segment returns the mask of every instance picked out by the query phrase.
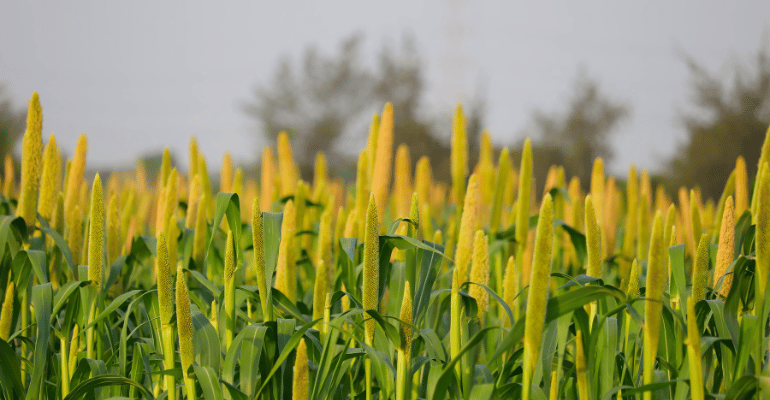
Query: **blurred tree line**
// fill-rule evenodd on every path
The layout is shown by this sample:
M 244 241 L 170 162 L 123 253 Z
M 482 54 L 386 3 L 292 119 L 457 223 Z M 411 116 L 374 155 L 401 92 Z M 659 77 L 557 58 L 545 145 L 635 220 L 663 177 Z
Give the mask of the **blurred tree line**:
M 696 110 L 680 113 L 680 119 L 688 135 L 688 141 L 682 144 L 670 162 L 667 175 L 669 185 L 673 190 L 683 185 L 699 185 L 705 197 L 719 198 L 727 179 L 735 166 L 736 159 L 740 154 L 745 158 L 749 177 L 755 176 L 761 149 L 770 121 L 770 59 L 766 50 L 761 47 L 749 65 L 736 64 L 728 81 L 722 81 L 691 57 L 687 56 L 686 61 L 691 74 L 693 104 Z
M 394 108 L 394 146 L 404 143 L 409 146 L 412 167 L 421 156 L 429 156 L 432 161 L 435 178 L 449 180 L 449 134 L 441 135 L 433 121 L 425 118 L 421 109 L 425 87 L 423 67 L 412 39 L 405 37 L 399 50 L 386 46 L 380 50 L 374 67 L 364 64 L 361 50 L 362 36 L 354 35 L 343 41 L 337 55 L 324 55 L 314 48 L 308 48 L 299 62 L 286 58 L 280 62 L 273 80 L 267 85 L 256 87 L 252 101 L 244 105 L 244 110 L 255 119 L 268 141 L 273 144 L 279 132 L 287 131 L 291 137 L 297 161 L 305 178 L 311 177 L 314 153 L 322 151 L 335 162 L 329 164 L 332 173 L 350 180 L 355 177 L 355 165 L 357 154 L 350 156 L 350 146 L 362 148 L 369 128 L 372 114 L 381 110 L 386 101 L 390 101 Z M 483 123 L 483 105 L 475 104 L 469 106 L 468 124 L 469 142 L 478 143 Z
M 343 42 L 337 55 L 324 55 L 314 48 L 307 49 L 300 61 L 282 60 L 269 84 L 257 87 L 252 100 L 243 109 L 258 122 L 260 134 L 273 143 L 278 133 L 284 129 L 291 134 L 296 158 L 306 179 L 311 178 L 314 153 L 324 151 L 329 159 L 332 174 L 348 179 L 354 179 L 356 154 L 351 154 L 350 147 L 362 149 L 372 113 L 379 112 L 386 101 L 393 102 L 395 116 L 394 145 L 409 144 L 413 168 L 420 156 L 430 156 L 436 179 L 449 181 L 449 114 L 427 119 L 421 109 L 425 85 L 423 67 L 413 41 L 407 37 L 399 49 L 384 46 L 372 67 L 362 61 L 362 36 L 352 36 Z M 761 47 L 748 65 L 736 64 L 728 79 L 723 79 L 707 70 L 692 57 L 684 57 L 691 75 L 692 109 L 678 113 L 687 137 L 657 177 L 673 193 L 681 186 L 700 186 L 704 197 L 718 198 L 738 156 L 745 156 L 750 176 L 755 176 L 760 151 L 770 120 L 770 55 Z M 601 156 L 608 162 L 612 160 L 611 137 L 630 114 L 629 105 L 607 95 L 596 80 L 581 71 L 573 83 L 571 95 L 564 110 L 547 112 L 538 109 L 533 113 L 531 130 L 525 132 L 534 139 L 535 181 L 542 184 L 550 165 L 563 165 L 570 176 L 578 176 L 585 186 L 589 182 L 593 158 Z M 15 105 L 0 85 L 0 160 L 13 152 L 24 131 L 26 110 Z M 477 101 L 466 106 L 468 130 L 469 167 L 475 167 L 485 112 L 485 102 Z M 514 160 L 520 157 L 520 143 L 503 143 L 512 147 Z
M 12 154 L 16 144 L 21 138 L 25 129 L 26 112 L 26 108 L 17 108 L 7 94 L 4 87 L 0 85 L 0 162 L 2 162 L 8 154 Z
M 298 162 L 303 166 L 303 175 L 309 177 L 315 151 L 322 151 L 335 159 L 335 173 L 353 179 L 355 157 L 339 151 L 349 143 L 362 143 L 368 131 L 369 117 L 387 101 L 393 101 L 395 115 L 394 146 L 404 142 L 410 146 L 413 167 L 419 156 L 430 156 L 437 179 L 448 180 L 449 162 L 448 131 L 441 135 L 437 126 L 446 126 L 426 118 L 419 112 L 425 86 L 422 67 L 412 40 L 407 39 L 399 52 L 386 47 L 381 50 L 375 68 L 366 67 L 361 58 L 361 36 L 353 36 L 342 43 L 338 56 L 324 56 L 312 47 L 308 49 L 299 63 L 286 59 L 280 63 L 273 82 L 255 89 L 253 100 L 244 109 L 260 123 L 261 130 L 272 143 L 282 129 L 291 133 Z M 759 50 L 752 68 L 736 66 L 732 79 L 726 83 L 710 73 L 691 57 L 685 59 L 691 74 L 694 110 L 678 114 L 688 137 L 656 178 L 673 193 L 681 186 L 700 186 L 704 197 L 718 198 L 739 154 L 744 156 L 753 176 L 770 118 L 770 59 L 765 51 Z M 534 139 L 535 180 L 542 183 L 551 164 L 563 165 L 570 176 L 578 176 L 584 186 L 589 184 L 593 159 L 601 156 L 608 164 L 614 157 L 611 138 L 631 112 L 630 105 L 606 94 L 597 80 L 580 71 L 572 86 L 572 92 L 564 110 L 547 112 L 539 109 L 533 113 L 531 129 L 525 133 Z M 466 106 L 470 168 L 475 165 L 485 113 L 483 100 Z M 514 148 L 514 160 L 520 156 L 521 143 L 504 143 Z

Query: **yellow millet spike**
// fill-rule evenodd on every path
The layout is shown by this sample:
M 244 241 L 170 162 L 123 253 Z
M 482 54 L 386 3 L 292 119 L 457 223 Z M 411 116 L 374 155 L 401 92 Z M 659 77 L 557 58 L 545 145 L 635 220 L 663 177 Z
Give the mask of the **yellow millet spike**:
M 186 280 L 181 263 L 177 265 L 176 296 L 176 307 L 177 325 L 179 344 L 179 350 L 185 386 L 188 399 L 195 399 L 195 382 L 188 376 L 187 372 L 192 365 L 194 360 L 193 336 L 194 332 L 191 316 L 190 301 Z
M 768 161 L 768 153 L 770 153 L 770 125 L 766 132 L 765 139 L 763 143 L 758 164 L 757 173 L 757 177 L 755 180 L 755 182 L 759 182 L 759 177 L 761 173 L 763 164 Z M 752 197 L 750 206 L 752 215 L 755 216 L 757 212 L 758 202 L 758 192 L 755 188 L 752 193 Z M 756 223 L 756 220 L 753 221 Z
M 279 245 L 278 262 L 276 269 L 276 286 L 293 304 L 296 300 L 296 292 L 295 259 L 294 238 L 296 231 L 296 217 L 294 204 L 292 200 L 288 200 L 284 208 L 281 230 L 281 240 Z
M 569 211 L 570 217 L 567 219 L 574 229 L 582 229 L 582 219 L 581 217 L 584 213 L 584 196 L 581 189 L 580 179 L 577 177 L 572 177 L 568 186 L 568 194 L 571 200 L 570 213 Z
M 640 293 L 639 290 L 640 276 L 640 272 L 639 265 L 635 257 L 632 262 L 630 271 L 629 276 L 626 293 L 629 298 L 634 298 L 639 297 Z
M 713 279 L 713 288 L 716 288 L 719 280 L 724 276 L 719 292 L 725 299 L 731 289 L 733 278 L 733 272 L 726 272 L 733 261 L 734 257 L 735 223 L 735 215 L 732 196 L 726 198 L 720 229 L 715 269 Z
M 220 192 L 225 193 L 233 193 L 233 165 L 232 156 L 230 152 L 224 152 L 222 160 L 220 174 Z
M 770 266 L 770 166 L 766 161 L 761 167 L 760 179 L 758 183 L 758 188 L 756 222 L 756 269 L 758 289 L 757 298 L 763 298 L 767 284 L 768 274 L 768 269 Z
M 587 259 L 586 272 L 588 276 L 602 278 L 601 262 L 602 264 L 602 254 L 600 244 L 601 240 L 600 231 L 594 208 L 592 195 L 588 194 L 585 200 L 585 221 L 586 231 Z
M 526 246 L 527 234 L 529 230 L 530 202 L 533 171 L 533 166 L 531 142 L 528 137 L 524 144 L 520 166 L 518 195 L 517 204 L 518 203 L 515 224 L 515 239 L 517 243 L 517 248 L 516 253 L 517 259 L 517 263 L 523 262 L 522 254 Z M 522 270 L 522 265 L 518 265 L 519 269 Z
M 362 235 L 359 235 L 359 222 L 357 212 L 355 209 L 347 216 L 347 218 L 343 232 L 343 237 L 348 238 L 358 238 Z
M 65 212 L 67 225 L 74 223 L 73 212 L 78 203 L 78 199 L 81 184 L 85 170 L 87 146 L 87 139 L 85 135 L 81 134 L 78 139 L 68 176 L 68 180 L 65 195 Z
M 191 135 L 188 147 L 189 155 L 188 178 L 193 179 L 197 175 L 198 171 L 199 161 L 198 163 L 199 152 L 199 148 L 196 135 Z
M 490 224 L 490 232 L 498 232 L 500 227 L 502 210 L 505 192 L 509 182 L 509 177 L 511 166 L 510 156 L 508 147 L 504 147 L 500 154 L 497 171 L 494 183 L 494 191 L 492 199 L 492 206 Z
M 27 126 L 24 135 L 22 145 L 21 182 L 16 215 L 23 218 L 28 227 L 34 227 L 36 218 L 37 205 L 42 164 L 42 152 L 43 148 L 42 139 L 42 126 L 43 118 L 38 93 L 34 92 L 29 102 L 27 118 Z
M 243 171 L 241 167 L 236 167 L 232 180 L 232 192 L 238 195 L 243 200 Z
M 647 207 L 648 194 L 642 192 L 640 202 L 637 208 L 638 212 L 638 216 L 637 220 L 638 224 L 637 229 L 637 248 L 636 257 L 640 262 L 647 260 L 649 245 L 649 235 L 650 229 L 649 210 Z
M 80 341 L 79 330 L 79 325 L 75 324 L 72 331 L 72 340 L 69 347 L 69 357 L 68 364 L 70 375 L 69 379 L 71 379 L 71 374 L 73 374 L 75 370 L 77 364 L 78 358 Z
M 372 196 L 369 201 L 365 230 L 363 275 L 363 308 L 366 310 L 378 310 L 379 290 L 379 222 L 377 212 L 376 199 Z M 371 345 L 374 336 L 375 320 L 370 318 L 365 321 L 365 331 L 367 344 Z
M 458 104 L 455 110 L 453 117 L 450 160 L 451 166 L 452 185 L 454 200 L 459 208 L 461 205 L 461 199 L 465 199 L 465 180 L 468 173 L 468 163 L 467 138 L 465 118 L 462 106 Z M 458 208 L 458 213 L 462 212 L 462 209 Z
M 260 299 L 262 310 L 266 320 L 269 313 L 267 301 L 267 278 L 265 274 L 265 258 L 264 247 L 263 224 L 262 214 L 259 207 L 260 200 L 255 198 L 253 201 L 252 210 L 253 254 L 256 279 L 260 295 Z
M 199 270 L 203 270 L 206 233 L 207 225 L 207 211 L 208 195 L 204 192 L 201 197 L 200 201 L 197 208 L 193 241 L 192 259 Z
M 275 163 L 272 149 L 268 144 L 262 149 L 260 184 L 260 209 L 270 211 L 274 200 L 273 194 L 275 193 L 274 181 L 275 177 Z
M 309 367 L 308 362 L 306 342 L 304 338 L 301 339 L 296 351 L 296 356 L 293 371 L 292 400 L 308 400 L 309 384 L 309 378 L 308 374 Z
M 218 314 L 218 305 L 216 299 L 211 302 L 210 309 L 210 316 L 209 320 L 214 327 L 218 334 L 219 333 Z
M 357 223 L 360 225 L 365 225 L 366 208 L 368 204 L 370 194 L 369 191 L 370 182 L 369 181 L 370 177 L 367 172 L 370 161 L 368 152 L 366 150 L 360 153 L 357 163 L 357 173 L 355 185 L 355 206 L 354 211 L 358 218 Z
M 601 157 L 597 157 L 594 161 L 592 171 L 590 193 L 596 208 L 594 209 L 602 211 L 604 210 L 605 177 L 604 170 L 604 162 Z M 597 213 L 597 219 L 601 229 L 603 222 L 603 215 Z
M 169 148 L 167 146 L 163 151 L 162 161 L 161 165 L 160 174 L 160 186 L 166 187 L 169 181 L 172 167 L 170 152 Z
M 94 179 L 91 196 L 90 223 L 88 250 L 88 266 L 89 278 L 101 291 L 102 279 L 103 275 L 105 230 L 104 223 L 104 207 L 101 181 L 98 172 Z
M 415 187 L 414 189 L 417 193 L 420 204 L 430 203 L 430 190 L 432 183 L 432 172 L 429 156 L 423 156 L 418 160 L 416 165 L 414 183 Z
M 13 159 L 11 155 L 7 154 L 4 161 L 4 176 L 2 192 L 3 196 L 10 200 L 13 194 L 13 188 L 15 177 L 14 167 L 13 163 Z
M 691 296 L 696 302 L 705 299 L 706 295 L 706 287 L 708 279 L 709 253 L 709 244 L 707 235 L 703 234 L 700 238 L 696 253 L 692 270 L 692 275 L 691 279 L 692 283 L 692 292 Z
M 136 190 L 140 195 L 145 193 L 147 190 L 147 177 L 146 168 L 143 162 L 138 162 L 136 166 L 136 171 L 135 169 L 136 177 Z
M 400 312 L 400 320 L 407 323 L 400 323 L 401 348 L 410 355 L 412 344 L 413 328 L 411 324 L 413 317 L 413 301 L 409 281 L 405 282 L 404 292 Z
M 155 268 L 158 291 L 158 299 L 160 312 L 161 324 L 166 325 L 170 324 L 172 318 L 174 305 L 173 298 L 173 280 L 171 274 L 166 240 L 164 232 L 158 232 L 157 237 Z
M 735 209 L 736 217 L 739 217 L 748 207 L 748 185 L 747 168 L 745 160 L 742 156 L 739 156 L 736 161 L 735 172 L 735 183 L 734 181 L 735 189 Z
M 489 285 L 489 242 L 487 237 L 482 230 L 478 230 L 475 235 L 474 241 L 474 245 L 470 275 L 470 281 L 476 283 L 485 285 Z M 478 317 L 480 321 L 480 326 L 484 326 L 485 319 L 488 303 L 489 294 L 483 287 L 476 285 L 471 285 L 469 289 L 469 295 L 476 300 L 478 307 Z
M 158 229 L 165 230 L 167 234 L 170 234 L 169 224 L 175 223 L 174 219 L 174 215 L 176 211 L 178 202 L 178 195 L 177 191 L 178 185 L 178 174 L 176 169 L 174 168 L 169 175 L 168 184 L 166 187 L 166 191 L 164 199 L 163 198 L 164 203 L 162 208 L 163 212 L 161 216 L 161 227 Z M 160 206 L 158 210 L 161 210 Z M 168 236 L 166 240 L 169 240 Z
M 377 154 L 377 148 L 379 139 L 380 127 L 380 115 L 376 113 L 373 114 L 366 146 L 364 150 L 367 154 L 368 163 L 367 168 L 367 176 L 372 176 L 374 171 L 374 164 Z M 367 200 L 368 202 L 368 196 L 366 196 Z
M 107 220 L 107 230 L 106 234 L 107 248 L 107 262 L 109 266 L 115 261 L 120 254 L 120 228 L 118 224 L 118 216 L 117 195 L 112 191 L 108 205 Z
M 374 198 L 377 206 L 378 220 L 382 220 L 387 203 L 388 196 L 391 179 L 391 173 L 393 153 L 393 129 L 394 123 L 393 106 L 389 101 L 383 109 L 382 118 L 379 129 L 376 153 L 370 191 Z
M 281 132 L 278 136 L 277 140 L 278 158 L 278 164 L 281 186 L 281 196 L 283 197 L 291 194 L 295 190 L 299 174 L 295 163 L 292 149 L 288 134 L 285 132 Z
M 241 213 L 241 219 L 243 223 L 249 223 L 251 216 L 251 211 L 248 205 L 252 204 L 254 200 L 259 198 L 258 187 L 256 181 L 252 179 L 247 178 L 245 182 L 242 195 L 239 194 L 240 204 L 244 205 L 240 207 Z M 236 171 L 236 177 L 237 177 L 242 168 L 238 168 Z
M 692 234 L 693 252 L 693 256 L 697 250 L 697 246 L 701 236 L 702 232 L 702 226 L 700 213 L 700 209 L 698 205 L 698 199 L 694 190 L 691 189 L 689 199 L 689 215 L 690 227 Z
M 7 341 L 10 335 L 12 327 L 13 308 L 15 288 L 14 282 L 10 281 L 6 288 L 5 297 L 2 307 L 2 311 L 0 311 L 0 339 Z
M 505 270 L 503 286 L 503 299 L 512 309 L 516 309 L 517 305 L 515 302 L 515 298 L 519 291 L 518 284 L 520 280 L 519 275 L 516 270 L 514 256 L 510 255 L 508 259 Z M 506 324 L 510 324 L 509 320 Z
M 410 153 L 407 145 L 401 144 L 397 149 L 395 162 L 394 183 L 394 189 L 393 198 L 396 218 L 407 218 L 410 212 L 412 189 L 410 158 Z
M 320 202 L 328 180 L 328 165 L 326 155 L 320 151 L 316 155 L 314 165 L 313 187 L 312 198 L 315 202 Z
M 551 374 L 550 387 L 549 396 L 549 400 L 558 400 L 558 375 L 557 371 L 553 370 Z
M 314 286 L 312 319 L 314 320 L 323 318 L 324 307 L 326 296 L 329 290 L 329 273 L 327 265 L 323 260 L 317 265 Z M 314 327 L 321 332 L 322 323 L 320 322 Z
M 235 247 L 233 234 L 232 230 L 228 230 L 226 244 L 224 262 L 224 302 L 226 322 L 225 344 L 228 349 L 231 345 L 233 340 L 235 327 L 235 281 L 234 283 L 236 265 L 235 256 Z
M 185 219 L 185 227 L 191 229 L 195 227 L 196 221 L 197 211 L 201 197 L 201 180 L 199 176 L 195 176 L 192 181 L 189 187 L 188 198 L 188 202 Z
M 528 294 L 525 322 L 524 343 L 524 361 L 523 399 L 528 400 L 532 381 L 532 376 L 539 356 L 545 318 L 545 313 L 549 290 L 553 248 L 553 202 L 550 194 L 546 194 L 542 202 L 539 215 Z
M 38 213 L 46 220 L 50 223 L 54 209 L 57 194 L 60 190 L 60 186 L 62 167 L 61 153 L 56 143 L 55 135 L 51 134 L 47 143 L 44 151 L 42 172 L 40 184 L 40 192 L 38 206 Z
M 643 331 L 644 335 L 643 380 L 644 384 L 649 384 L 653 382 L 655 358 L 659 341 L 663 292 L 666 281 L 666 262 L 665 257 L 666 245 L 663 241 L 663 230 L 661 213 L 657 210 L 654 219 L 649 248 L 646 290 L 645 314 Z M 644 392 L 644 400 L 652 400 L 652 392 Z
M 470 178 L 468 184 L 468 188 L 466 192 L 456 249 L 455 254 L 455 267 L 459 272 L 460 283 L 466 282 L 468 273 L 468 264 L 471 259 L 472 254 L 473 236 L 477 222 L 477 206 L 480 196 L 477 179 L 477 175 L 473 174 Z

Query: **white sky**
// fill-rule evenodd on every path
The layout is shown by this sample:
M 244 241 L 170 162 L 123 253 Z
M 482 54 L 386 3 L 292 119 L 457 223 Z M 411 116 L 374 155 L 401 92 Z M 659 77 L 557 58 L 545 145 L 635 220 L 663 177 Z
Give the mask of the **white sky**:
M 213 169 L 228 149 L 238 161 L 250 162 L 259 158 L 253 122 L 240 108 L 256 85 L 269 83 L 282 55 L 298 60 L 308 46 L 317 46 L 326 54 L 335 54 L 342 39 L 357 31 L 365 35 L 365 50 L 371 61 L 384 43 L 398 44 L 405 33 L 413 35 L 424 64 L 427 81 L 425 115 L 449 114 L 455 102 L 472 96 L 476 87 L 484 87 L 488 108 L 487 125 L 497 145 L 510 145 L 521 140 L 534 109 L 555 110 L 564 106 L 579 68 L 600 81 L 604 92 L 633 106 L 632 114 L 615 136 L 616 161 L 610 167 L 622 175 L 629 163 L 653 170 L 669 156 L 684 133 L 676 118 L 676 111 L 689 108 L 688 72 L 681 54 L 683 50 L 726 79 L 735 61 L 747 61 L 770 35 L 770 2 L 764 1 L 579 1 L 529 2 L 477 1 L 456 6 L 453 14 L 447 0 L 370 2 L 366 1 L 222 1 L 151 1 L 6 1 L 0 8 L 0 78 L 19 107 L 23 107 L 33 91 L 39 91 L 44 112 L 44 135 L 54 132 L 60 144 L 70 154 L 81 131 L 88 134 L 90 166 L 129 165 L 141 155 L 169 146 L 184 165 L 189 134 L 196 133 Z M 447 30 L 453 18 L 465 27 L 461 42 L 453 41 Z M 462 68 L 453 63 L 453 54 L 465 55 Z

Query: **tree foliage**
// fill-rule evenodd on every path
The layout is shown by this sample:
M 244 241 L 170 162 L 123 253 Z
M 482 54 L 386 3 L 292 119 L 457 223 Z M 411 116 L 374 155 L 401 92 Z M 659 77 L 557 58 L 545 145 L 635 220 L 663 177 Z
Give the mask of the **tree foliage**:
M 12 152 L 17 142 L 23 135 L 25 127 L 26 112 L 15 108 L 10 99 L 5 93 L 4 87 L 0 86 L 0 160 L 5 159 L 6 155 Z
M 749 65 L 736 64 L 730 74 L 732 79 L 722 79 L 708 70 L 690 56 L 685 59 L 691 74 L 693 110 L 680 113 L 680 118 L 688 134 L 688 140 L 682 144 L 670 162 L 670 180 L 674 187 L 700 185 L 704 198 L 719 198 L 724 182 L 734 168 L 737 156 L 743 155 L 746 160 L 749 176 L 755 176 L 761 148 L 770 120 L 770 59 L 766 50 L 759 50 Z
M 413 166 L 419 156 L 428 155 L 435 161 L 448 156 L 448 147 L 437 141 L 431 124 L 421 118 L 419 113 L 424 89 L 424 77 L 419 57 L 412 41 L 406 38 L 398 51 L 386 46 L 381 49 L 374 67 L 368 66 L 363 60 L 361 36 L 355 35 L 343 40 L 337 55 L 325 55 L 312 47 L 307 49 L 298 63 L 286 58 L 279 64 L 272 82 L 255 88 L 253 99 L 243 109 L 258 121 L 261 135 L 272 141 L 282 130 L 290 133 L 296 157 L 304 176 L 309 171 L 314 153 L 321 151 L 343 162 L 333 163 L 332 172 L 341 173 L 347 163 L 352 162 L 341 148 L 342 137 L 353 142 L 366 136 L 371 113 L 380 111 L 385 102 L 392 102 L 394 109 L 394 144 L 407 143 L 410 147 Z
M 598 81 L 581 72 L 573 84 L 572 91 L 566 112 L 546 112 L 539 110 L 534 113 L 535 137 L 541 138 L 542 143 L 537 146 L 542 148 L 540 153 L 555 153 L 549 157 L 541 156 L 549 159 L 558 160 L 571 175 L 579 177 L 584 185 L 589 183 L 593 161 L 597 157 L 602 157 L 606 162 L 611 160 L 614 155 L 610 138 L 620 124 L 630 113 L 630 106 L 609 97 L 602 91 Z M 546 172 L 550 164 L 539 166 Z

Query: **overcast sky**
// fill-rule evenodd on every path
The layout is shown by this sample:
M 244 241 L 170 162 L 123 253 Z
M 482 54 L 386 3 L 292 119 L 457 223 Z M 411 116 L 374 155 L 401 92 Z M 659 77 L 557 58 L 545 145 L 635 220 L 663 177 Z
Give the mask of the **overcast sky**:
M 0 79 L 20 109 L 34 91 L 39 91 L 44 113 L 44 135 L 53 134 L 70 155 L 80 132 L 89 136 L 89 166 L 130 165 L 138 156 L 169 146 L 185 166 L 188 137 L 195 132 L 213 170 L 227 149 L 243 163 L 258 159 L 254 123 L 239 107 L 251 98 L 254 86 L 269 83 L 282 56 L 298 60 L 308 46 L 316 46 L 325 54 L 335 54 L 342 40 L 355 32 L 364 34 L 364 49 L 371 62 L 383 44 L 397 45 L 405 33 L 413 36 L 423 62 L 428 83 L 424 109 L 426 115 L 449 114 L 454 104 L 472 96 L 481 87 L 488 105 L 487 127 L 498 145 L 509 145 L 522 140 L 534 109 L 557 110 L 566 105 L 572 84 L 580 68 L 599 81 L 605 93 L 634 107 L 630 118 L 619 128 L 614 141 L 617 157 L 611 168 L 623 174 L 629 162 L 654 171 L 685 136 L 675 115 L 689 104 L 688 72 L 682 57 L 683 50 L 725 79 L 736 61 L 747 62 L 770 34 L 770 1 L 564 1 L 552 2 L 396 0 L 386 2 L 352 1 L 97 1 L 6 1 L 0 8 Z M 451 35 L 455 26 L 462 28 L 462 35 Z

